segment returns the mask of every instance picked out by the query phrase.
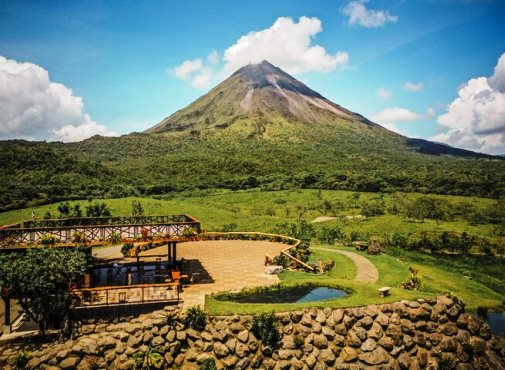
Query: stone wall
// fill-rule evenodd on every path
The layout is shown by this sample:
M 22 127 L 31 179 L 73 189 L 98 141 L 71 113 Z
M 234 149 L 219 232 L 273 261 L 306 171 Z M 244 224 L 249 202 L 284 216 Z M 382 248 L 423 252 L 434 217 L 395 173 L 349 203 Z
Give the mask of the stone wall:
M 389 304 L 343 309 L 308 309 L 278 314 L 282 339 L 277 350 L 264 345 L 250 332 L 251 316 L 209 317 L 205 329 L 201 333 L 184 325 L 184 314 L 171 307 L 135 318 L 129 322 L 92 324 L 82 326 L 79 335 L 72 340 L 29 347 L 12 343 L 0 350 L 0 368 L 10 369 L 17 352 L 24 348 L 30 350 L 29 369 L 90 369 L 92 363 L 101 362 L 101 367 L 108 369 L 129 369 L 134 365 L 133 354 L 139 351 L 146 351 L 149 346 L 161 346 L 167 368 L 198 369 L 207 358 L 214 358 L 218 369 L 242 369 L 249 368 L 272 369 L 350 369 L 373 368 L 396 369 L 450 368 L 457 369 L 505 369 L 505 355 L 500 339 L 492 336 L 489 326 L 464 312 L 463 304 L 457 300 L 442 296 L 435 299 L 405 301 Z M 175 318 L 174 322 L 166 321 L 170 314 Z

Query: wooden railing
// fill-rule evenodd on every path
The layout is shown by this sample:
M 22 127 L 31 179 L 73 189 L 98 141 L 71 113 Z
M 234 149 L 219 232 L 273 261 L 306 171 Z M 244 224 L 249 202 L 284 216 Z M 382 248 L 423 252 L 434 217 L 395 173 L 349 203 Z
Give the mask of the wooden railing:
M 155 284 L 146 284 L 119 286 L 109 286 L 90 288 L 73 289 L 69 291 L 78 298 L 73 307 L 89 306 L 106 306 L 113 305 L 162 301 L 175 301 L 179 302 L 179 281 L 174 282 Z
M 44 236 L 51 235 L 60 243 L 74 243 L 74 237 L 77 233 L 88 242 L 105 241 L 117 233 L 122 240 L 133 240 L 143 233 L 147 234 L 152 237 L 158 235 L 164 237 L 168 235 L 175 237 L 183 237 L 187 228 L 192 228 L 197 235 L 201 230 L 200 221 L 188 215 L 170 215 L 168 216 L 111 217 L 89 218 L 74 218 L 53 220 L 27 221 L 20 224 L 8 225 L 0 227 L 0 247 L 7 247 L 22 244 L 37 244 L 42 242 Z
M 288 252 L 291 250 L 298 248 L 301 243 L 301 241 L 295 238 L 278 234 L 255 232 L 207 232 L 199 235 L 202 239 L 217 240 L 215 239 L 234 240 L 262 240 L 286 244 L 289 246 L 281 251 L 281 253 L 297 264 L 302 266 L 310 271 L 314 271 L 314 268 L 302 261 L 296 258 Z

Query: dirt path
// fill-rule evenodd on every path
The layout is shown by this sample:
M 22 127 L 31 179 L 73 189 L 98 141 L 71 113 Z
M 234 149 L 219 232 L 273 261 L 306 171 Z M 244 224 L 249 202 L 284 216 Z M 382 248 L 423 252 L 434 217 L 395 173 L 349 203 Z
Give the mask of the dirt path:
M 379 277 L 379 272 L 375 265 L 366 258 L 356 253 L 348 251 L 326 248 L 315 247 L 311 249 L 325 251 L 335 252 L 343 255 L 349 258 L 353 261 L 357 268 L 357 272 L 355 280 L 364 282 L 373 283 L 377 282 Z

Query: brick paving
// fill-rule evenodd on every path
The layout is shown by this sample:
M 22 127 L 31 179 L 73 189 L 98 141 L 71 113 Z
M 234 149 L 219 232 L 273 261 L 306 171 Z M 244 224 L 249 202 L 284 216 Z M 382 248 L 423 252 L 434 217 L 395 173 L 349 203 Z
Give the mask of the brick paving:
M 177 259 L 184 258 L 188 267 L 186 272 L 192 273 L 197 272 L 201 274 L 201 283 L 185 285 L 181 294 L 185 307 L 199 304 L 203 307 L 206 294 L 228 291 L 238 291 L 242 289 L 275 284 L 279 282 L 277 275 L 268 275 L 264 273 L 264 265 L 265 255 L 276 256 L 287 246 L 283 244 L 261 241 L 248 241 L 235 240 L 231 241 L 204 241 L 180 243 L 177 247 Z M 166 253 L 166 247 L 160 247 L 141 253 L 145 256 Z

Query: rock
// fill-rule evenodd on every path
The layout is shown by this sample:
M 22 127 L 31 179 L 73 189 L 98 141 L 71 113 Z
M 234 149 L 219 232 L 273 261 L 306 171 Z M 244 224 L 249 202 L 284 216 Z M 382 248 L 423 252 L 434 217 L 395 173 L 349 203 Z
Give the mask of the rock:
M 389 361 L 389 357 L 385 350 L 381 347 L 377 347 L 374 351 L 370 352 L 363 352 L 358 354 L 358 359 L 362 362 L 368 365 L 374 365 L 374 366 L 386 363 Z
M 68 370 L 75 369 L 79 363 L 81 358 L 72 356 L 65 359 L 60 362 L 59 365 L 62 370 Z
M 470 340 L 470 344 L 473 348 L 473 351 L 478 354 L 481 354 L 485 352 L 487 348 L 486 342 L 482 339 L 477 337 L 472 337 Z
M 271 274 L 269 275 L 277 274 L 281 273 L 283 270 L 283 266 L 272 265 L 270 266 L 266 266 L 265 269 L 265 274 Z
M 233 354 L 235 350 L 235 348 L 237 344 L 237 340 L 234 338 L 230 339 L 224 344 L 228 347 L 230 354 Z
M 278 355 L 280 360 L 287 360 L 291 359 L 292 355 L 291 351 L 284 349 L 282 349 L 278 351 Z
M 438 330 L 441 333 L 446 336 L 452 336 L 458 333 L 458 328 L 455 323 L 449 322 L 445 324 L 440 326 Z
M 414 308 L 409 310 L 409 319 L 414 322 L 416 322 L 422 320 L 426 320 L 430 318 L 430 313 L 421 308 Z
M 378 323 L 374 322 L 372 326 L 369 330 L 367 335 L 368 337 L 376 340 L 380 339 L 383 335 L 384 333 L 382 328 Z
M 409 355 L 405 352 L 404 352 L 400 354 L 397 359 L 398 365 L 399 365 L 401 369 L 408 369 L 410 366 L 411 359 Z M 438 367 L 439 366 L 435 367 L 438 368 Z
M 81 328 L 81 333 L 84 335 L 90 334 L 94 332 L 95 330 L 95 325 L 83 325 Z
M 360 338 L 358 336 L 355 330 L 351 330 L 348 332 L 347 339 L 347 345 L 351 346 L 352 347 L 356 347 L 356 348 L 360 347 L 362 342 Z
M 313 344 L 316 348 L 321 349 L 327 348 L 328 346 L 328 340 L 325 336 L 321 334 L 316 334 L 318 335 L 314 335 Z
M 236 345 L 235 351 L 236 355 L 240 358 L 242 358 L 248 356 L 250 352 L 249 349 L 249 348 L 246 344 L 240 343 Z
M 326 322 L 326 316 L 323 311 L 319 311 L 315 319 L 315 321 L 322 325 L 324 325 Z
M 176 332 L 174 330 L 170 330 L 165 337 L 166 341 L 169 343 L 174 342 L 176 338 Z
M 425 368 L 427 364 L 428 360 L 428 352 L 427 350 L 423 348 L 419 348 L 417 353 L 416 358 L 418 363 L 421 368 Z
M 249 332 L 246 330 L 244 330 L 238 333 L 237 338 L 240 342 L 245 343 L 248 341 L 249 337 Z
M 316 357 L 312 354 L 310 354 L 305 360 L 305 362 L 307 365 L 309 369 L 313 369 L 317 361 Z
M 335 336 L 335 332 L 331 329 L 330 328 L 325 326 L 325 327 L 322 328 L 322 334 L 330 341 L 332 341 L 333 340 Z
M 248 358 L 241 358 L 243 359 L 239 360 L 235 366 L 235 369 L 241 369 L 239 370 L 246 369 L 249 367 L 250 361 Z
M 187 335 L 185 331 L 177 331 L 176 335 L 176 339 L 181 342 L 185 342 L 187 337 Z
M 480 329 L 479 333 L 482 338 L 486 340 L 487 340 L 491 339 L 492 335 L 492 333 L 489 325 L 485 323 L 483 323 Z
M 142 342 L 142 336 L 134 337 L 136 336 L 130 336 L 130 337 L 127 342 L 127 346 L 132 348 L 136 348 L 140 346 Z
M 364 313 L 369 316 L 373 318 L 377 317 L 380 311 L 376 305 L 371 305 L 366 307 Z
M 444 337 L 440 343 L 439 346 L 442 351 L 447 352 L 452 352 L 456 350 L 458 344 L 455 338 L 448 337 Z
M 291 314 L 291 320 L 295 323 L 299 323 L 303 316 L 303 312 L 301 311 L 293 311 Z
M 105 352 L 103 357 L 106 363 L 110 364 L 111 363 L 115 360 L 116 356 L 116 351 L 115 349 L 111 349 Z
M 362 327 L 366 329 L 370 328 L 372 325 L 373 324 L 373 320 L 371 316 L 365 316 L 360 320 L 359 320 L 357 324 L 358 324 Z
M 346 327 L 343 323 L 335 326 L 335 332 L 340 335 L 347 335 L 347 331 Z
M 97 347 L 101 348 L 104 352 L 105 351 L 109 349 L 112 349 L 116 347 L 116 342 L 112 337 L 108 336 L 105 336 L 103 337 L 97 341 Z
M 385 328 L 389 325 L 389 318 L 386 314 L 382 313 L 379 313 L 374 321 L 382 327 Z
M 368 352 L 372 351 L 377 348 L 377 344 L 373 339 L 369 338 L 361 345 L 360 350 L 364 352 Z
M 229 350 L 227 346 L 219 342 L 215 342 L 213 347 L 214 351 L 214 352 L 218 358 L 222 358 L 226 357 L 229 353 Z
M 307 327 L 312 327 L 312 320 L 309 314 L 304 314 L 301 319 L 300 324 Z
M 344 315 L 344 310 L 342 309 L 337 309 L 332 312 L 332 317 L 335 324 L 339 324 L 342 320 Z
M 165 343 L 165 339 L 161 336 L 156 336 L 151 340 L 151 344 L 154 346 L 159 346 Z
M 346 328 L 349 330 L 354 324 L 356 322 L 356 318 L 352 316 L 344 315 L 343 320 L 344 323 Z
M 388 352 L 392 350 L 394 346 L 394 342 L 392 338 L 385 336 L 383 336 L 378 342 L 378 344 L 388 351 Z
M 331 366 L 335 362 L 336 358 L 333 352 L 329 349 L 325 349 L 321 351 L 320 354 L 319 358 L 320 362 L 324 362 L 326 365 Z

